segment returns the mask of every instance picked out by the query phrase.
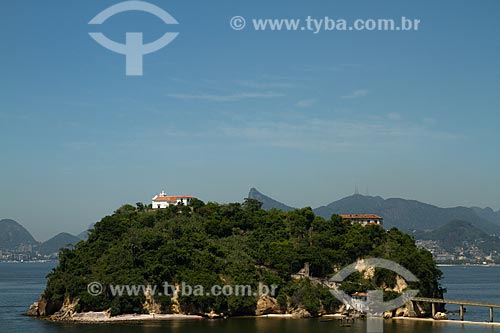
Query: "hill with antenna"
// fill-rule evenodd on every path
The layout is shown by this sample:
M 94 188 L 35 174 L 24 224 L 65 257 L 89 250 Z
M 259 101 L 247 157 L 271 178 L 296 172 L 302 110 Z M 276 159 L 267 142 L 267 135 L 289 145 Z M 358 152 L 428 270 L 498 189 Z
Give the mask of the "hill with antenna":
M 393 198 L 385 199 L 379 196 L 370 196 L 355 194 L 314 209 L 314 213 L 325 218 L 330 218 L 332 214 L 354 214 L 367 213 L 379 215 L 384 218 L 384 227 L 388 229 L 395 227 L 406 232 L 413 233 L 420 231 L 430 231 L 438 228 L 453 220 L 460 220 L 469 222 L 473 225 L 489 235 L 500 235 L 500 221 L 485 219 L 486 213 L 479 217 L 476 212 L 477 208 L 460 207 L 444 208 L 414 200 L 410 200 L 399 198 Z M 291 207 L 284 204 L 263 194 L 253 187 L 249 194 L 249 198 L 255 199 L 264 203 L 263 208 L 268 209 L 274 208 L 281 209 L 284 207 L 290 211 Z

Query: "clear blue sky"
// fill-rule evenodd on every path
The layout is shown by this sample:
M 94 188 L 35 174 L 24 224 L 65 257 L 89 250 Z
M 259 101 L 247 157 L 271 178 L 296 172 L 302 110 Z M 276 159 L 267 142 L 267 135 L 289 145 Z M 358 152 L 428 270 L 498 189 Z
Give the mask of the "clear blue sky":
M 14 218 L 25 226 L 41 241 L 60 231 L 77 233 L 124 203 L 146 202 L 161 189 L 173 194 L 189 193 L 207 201 L 240 201 L 252 186 L 292 206 L 316 206 L 353 194 L 356 183 L 363 194 L 368 186 L 371 195 L 411 198 L 443 206 L 489 206 L 500 210 L 500 128 L 500 26 L 498 1 L 246 1 L 153 1 L 177 19 L 179 26 L 167 25 L 149 13 L 133 12 L 119 14 L 96 28 L 87 24 L 98 12 L 120 1 L 6 0 L 0 2 L 0 52 L 0 218 Z M 420 31 L 408 32 L 256 32 L 249 28 L 234 32 L 228 22 L 235 14 L 250 18 L 323 18 L 417 18 L 422 21 Z M 144 77 L 125 77 L 125 57 L 102 48 L 87 35 L 96 30 L 117 41 L 124 41 L 125 32 L 140 31 L 149 43 L 169 31 L 181 32 L 169 46 L 144 58 Z

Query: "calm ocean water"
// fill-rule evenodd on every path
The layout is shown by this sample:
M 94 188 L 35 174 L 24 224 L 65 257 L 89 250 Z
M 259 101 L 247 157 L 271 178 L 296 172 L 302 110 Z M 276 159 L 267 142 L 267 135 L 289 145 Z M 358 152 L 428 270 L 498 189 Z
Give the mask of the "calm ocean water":
M 354 326 L 349 328 L 340 327 L 335 321 L 327 322 L 322 322 L 318 319 L 302 320 L 304 319 L 238 318 L 226 320 L 196 320 L 155 322 L 124 324 L 66 324 L 46 322 L 22 316 L 21 313 L 27 309 L 31 303 L 35 301 L 43 290 L 45 285 L 45 277 L 56 264 L 50 263 L 0 263 L 0 333 L 26 333 L 30 332 L 51 333 L 91 333 L 95 332 L 128 333 L 175 333 L 179 332 L 198 333 L 216 332 L 221 333 L 261 333 L 342 332 L 366 332 L 365 322 L 361 321 L 356 322 Z M 441 267 L 445 274 L 444 284 L 448 289 L 447 298 L 454 299 L 473 300 L 500 303 L 500 267 Z M 500 332 L 500 327 L 496 328 L 483 325 L 474 325 L 416 322 L 399 322 L 385 321 L 384 332 L 394 333 L 407 332 L 438 332 L 442 333 L 463 332 Z M 467 308 L 466 320 L 472 320 L 483 321 L 488 319 L 488 309 Z M 500 309 L 496 317 L 500 322 Z

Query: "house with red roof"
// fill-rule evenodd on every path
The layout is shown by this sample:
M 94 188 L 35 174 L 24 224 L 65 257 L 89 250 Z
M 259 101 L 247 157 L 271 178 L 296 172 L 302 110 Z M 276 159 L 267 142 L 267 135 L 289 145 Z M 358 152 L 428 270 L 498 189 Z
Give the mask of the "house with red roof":
M 373 214 L 342 214 L 340 215 L 342 219 L 350 221 L 352 223 L 358 223 L 364 226 L 376 224 L 377 225 L 382 225 L 383 221 L 383 218 L 377 215 Z
M 157 195 L 152 198 L 152 207 L 153 209 L 157 209 L 166 208 L 172 205 L 182 205 L 187 206 L 195 197 L 188 195 L 181 195 L 177 196 L 167 195 L 163 190 L 161 193 Z

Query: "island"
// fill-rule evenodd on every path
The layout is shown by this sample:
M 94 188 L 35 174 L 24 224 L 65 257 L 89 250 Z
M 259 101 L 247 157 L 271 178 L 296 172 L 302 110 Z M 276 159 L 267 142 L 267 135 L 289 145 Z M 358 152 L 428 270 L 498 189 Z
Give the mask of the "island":
M 121 318 L 173 318 L 187 316 L 208 318 L 248 315 L 275 315 L 305 317 L 342 313 L 350 310 L 331 294 L 331 288 L 337 288 L 350 295 L 360 294 L 372 289 L 383 289 L 385 299 L 393 299 L 407 289 L 418 289 L 421 297 L 442 298 L 444 290 L 440 285 L 442 274 L 429 251 L 416 246 L 413 238 L 395 228 L 388 230 L 377 224 L 362 225 L 333 214 L 329 220 L 315 215 L 311 208 L 296 209 L 285 212 L 277 209 L 263 210 L 261 201 L 247 199 L 242 203 L 219 204 L 193 199 L 186 205 L 172 205 L 162 209 L 154 209 L 145 204 L 125 205 L 96 223 L 86 240 L 78 242 L 73 248 L 62 249 L 59 255 L 59 264 L 48 276 L 47 286 L 40 298 L 30 308 L 27 315 L 53 320 L 76 321 L 106 320 L 111 321 Z M 345 266 L 357 262 L 361 262 L 366 258 L 383 258 L 391 260 L 406 268 L 418 278 L 418 282 L 407 283 L 395 273 L 385 269 L 365 267 L 338 284 L 329 284 L 329 278 Z M 408 309 L 395 309 L 391 315 L 408 313 Z M 245 293 L 235 294 L 236 286 L 244 286 Z M 419 315 L 430 312 L 425 309 L 419 309 Z

